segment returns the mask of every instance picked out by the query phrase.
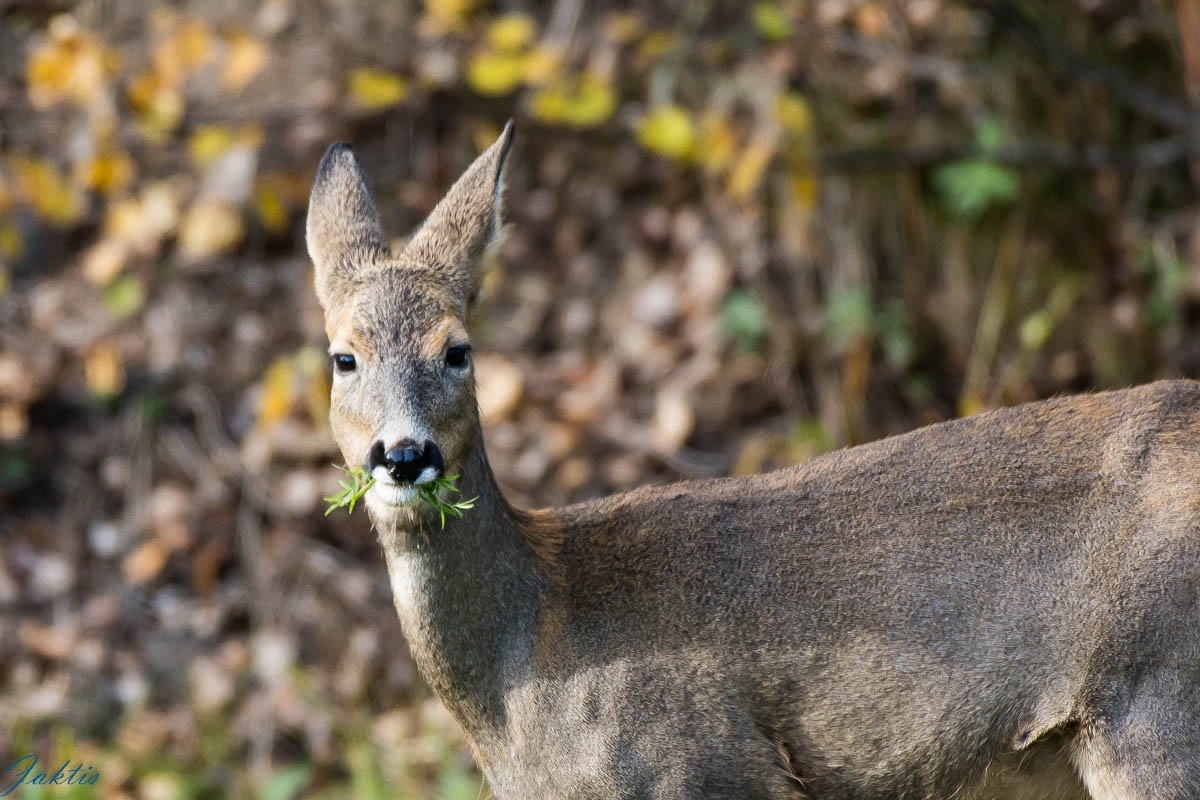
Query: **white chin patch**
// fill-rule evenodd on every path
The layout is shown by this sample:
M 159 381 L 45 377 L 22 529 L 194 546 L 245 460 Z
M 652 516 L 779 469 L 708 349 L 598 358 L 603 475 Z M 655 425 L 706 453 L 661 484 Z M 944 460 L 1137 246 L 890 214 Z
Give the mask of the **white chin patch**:
M 419 492 L 416 488 L 376 482 L 368 492 L 368 497 L 372 496 L 382 504 L 392 506 L 404 506 L 411 505 L 416 502 Z

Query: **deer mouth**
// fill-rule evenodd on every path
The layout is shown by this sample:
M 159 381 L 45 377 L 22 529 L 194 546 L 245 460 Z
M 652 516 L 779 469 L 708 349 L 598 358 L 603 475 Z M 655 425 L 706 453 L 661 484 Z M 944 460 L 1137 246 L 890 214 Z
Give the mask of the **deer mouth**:
M 368 491 L 368 498 L 373 498 L 384 506 L 398 507 L 411 506 L 417 503 L 420 492 L 420 485 L 436 479 L 437 471 L 431 467 L 422 471 L 413 484 L 404 484 L 396 482 L 384 467 L 378 466 L 372 470 L 371 475 L 375 482 Z

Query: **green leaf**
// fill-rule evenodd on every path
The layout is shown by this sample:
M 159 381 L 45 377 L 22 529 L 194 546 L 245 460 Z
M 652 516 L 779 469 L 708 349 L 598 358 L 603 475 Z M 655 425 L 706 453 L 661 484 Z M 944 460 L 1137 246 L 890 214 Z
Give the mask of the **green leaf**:
M 1188 264 L 1171 249 L 1157 248 L 1147 244 L 1139 252 L 1139 267 L 1150 278 L 1152 285 L 1144 303 L 1143 313 L 1145 321 L 1154 328 L 1163 328 L 1176 324 L 1179 320 L 1186 287 Z
M 766 311 L 756 298 L 745 289 L 735 289 L 726 296 L 721 313 L 721 325 L 727 340 L 731 342 L 739 353 L 748 354 L 760 351 L 767 337 L 769 321 Z
M 875 325 L 885 357 L 892 368 L 902 372 L 913 359 L 916 349 L 910 320 L 905 306 L 902 300 L 893 299 L 884 304 L 879 311 Z
M 346 473 L 350 480 L 341 482 L 342 490 L 334 495 L 323 498 L 328 505 L 324 515 L 328 516 L 334 511 L 340 508 L 347 508 L 348 513 L 352 513 L 356 504 L 376 481 L 362 468 L 350 469 L 346 466 L 334 466 Z
M 440 495 L 440 489 L 456 493 L 460 492 L 455 483 L 459 475 L 447 475 L 417 486 L 418 492 L 417 498 L 438 510 L 441 527 L 444 529 L 447 515 L 463 518 L 465 511 L 474 508 L 477 497 L 451 502 L 444 500 Z M 322 498 L 327 502 L 325 517 L 340 508 L 346 508 L 348 513 L 352 513 L 356 504 L 374 484 L 375 480 L 361 467 L 353 469 L 335 465 L 339 469 L 346 473 L 349 479 L 341 482 L 342 490 L 334 495 Z
M 456 493 L 460 491 L 454 482 L 458 479 L 459 475 L 447 475 L 418 486 L 419 492 L 418 497 L 423 501 L 433 506 L 439 513 L 441 528 L 445 527 L 447 514 L 461 518 L 466 510 L 472 509 L 478 497 L 472 498 L 451 503 L 442 499 L 439 492 L 443 489 Z
M 1028 351 L 1036 351 L 1041 349 L 1045 344 L 1053 330 L 1055 320 L 1048 310 L 1041 309 L 1029 315 L 1020 326 L 1019 337 L 1022 348 Z
M 258 800 L 292 800 L 297 797 L 310 781 L 311 769 L 308 764 L 297 764 L 278 771 L 270 777 L 258 795 Z
M 145 303 L 145 288 L 143 282 L 137 277 L 127 275 L 119 278 L 109 285 L 104 291 L 104 301 L 110 313 L 119 320 L 128 318 L 139 311 Z
M 482 794 L 479 779 L 464 772 L 456 769 L 452 770 L 447 769 L 439 775 L 437 797 L 443 800 L 477 800 Z
M 933 173 L 933 181 L 948 209 L 957 216 L 973 220 L 993 206 L 1011 203 L 1016 197 L 1019 184 L 1016 172 L 1009 168 L 982 159 L 952 163 L 939 168 Z
M 754 5 L 752 9 L 753 21 L 758 32 L 766 41 L 775 42 L 788 38 L 792 33 L 792 24 L 778 4 L 771 2 L 761 2 Z
M 350 796 L 358 800 L 386 800 L 395 796 L 384 779 L 374 747 L 366 743 L 349 748 L 347 757 L 353 790 Z
M 871 298 L 869 290 L 861 285 L 838 291 L 831 298 L 825 312 L 825 336 L 836 350 L 844 353 L 858 338 L 871 333 Z
M 976 142 L 980 149 L 989 154 L 995 153 L 1009 141 L 1010 137 L 1007 128 L 1002 120 L 996 117 L 988 117 L 979 122 L 975 130 L 975 136 Z

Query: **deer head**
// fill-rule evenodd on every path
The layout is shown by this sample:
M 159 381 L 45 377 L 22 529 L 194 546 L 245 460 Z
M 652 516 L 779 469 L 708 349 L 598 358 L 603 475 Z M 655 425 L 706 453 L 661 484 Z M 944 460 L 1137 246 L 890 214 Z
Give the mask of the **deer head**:
M 497 141 L 466 170 L 398 255 L 391 252 L 369 184 L 350 145 L 334 143 L 322 158 L 311 194 L 307 220 L 307 247 L 315 268 L 315 287 L 324 312 L 333 368 L 330 417 L 333 434 L 347 465 L 364 467 L 377 481 L 365 498 L 375 521 L 415 515 L 419 485 L 465 469 L 464 461 L 480 437 L 468 322 L 479 290 L 481 257 L 499 236 L 504 163 L 514 130 L 510 121 Z

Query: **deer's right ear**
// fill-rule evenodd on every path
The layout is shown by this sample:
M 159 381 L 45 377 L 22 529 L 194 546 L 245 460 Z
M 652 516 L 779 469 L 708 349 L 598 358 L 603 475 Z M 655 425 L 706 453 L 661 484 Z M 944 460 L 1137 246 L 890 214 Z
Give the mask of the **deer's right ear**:
M 310 197 L 306 228 L 307 248 L 316 270 L 316 291 L 322 306 L 328 310 L 345 295 L 362 269 L 388 254 L 388 245 L 370 187 L 351 146 L 344 142 L 336 142 L 328 148 L 320 163 Z

